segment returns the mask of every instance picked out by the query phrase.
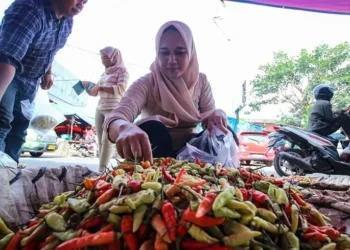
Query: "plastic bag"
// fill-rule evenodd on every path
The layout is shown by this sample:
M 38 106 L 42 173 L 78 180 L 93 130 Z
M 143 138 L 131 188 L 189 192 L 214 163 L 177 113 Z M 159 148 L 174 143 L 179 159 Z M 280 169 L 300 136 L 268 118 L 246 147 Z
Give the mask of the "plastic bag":
M 31 128 L 37 132 L 42 134 L 46 134 L 61 122 L 65 120 L 65 118 L 63 114 L 57 110 L 52 107 L 49 101 L 48 92 L 41 89 L 39 89 L 35 99 L 34 102 L 35 107 L 33 116 L 30 122 L 30 128 Z
M 205 130 L 201 135 L 190 140 L 186 145 L 180 152 L 177 157 L 178 160 L 187 160 L 194 161 L 197 156 L 201 161 L 213 164 L 218 163 L 222 163 L 224 167 L 231 167 L 238 168 L 240 163 L 239 162 L 239 150 L 235 141 L 233 137 L 232 133 L 225 134 L 220 130 L 216 127 L 214 129 L 214 135 L 209 135 L 209 131 Z
M 345 162 L 349 162 L 350 160 L 350 145 L 348 146 L 347 146 L 341 154 L 340 156 L 341 160 Z
M 17 165 L 16 161 L 13 160 L 10 156 L 3 152 L 0 152 L 0 168 L 6 168 L 4 167 L 17 169 Z

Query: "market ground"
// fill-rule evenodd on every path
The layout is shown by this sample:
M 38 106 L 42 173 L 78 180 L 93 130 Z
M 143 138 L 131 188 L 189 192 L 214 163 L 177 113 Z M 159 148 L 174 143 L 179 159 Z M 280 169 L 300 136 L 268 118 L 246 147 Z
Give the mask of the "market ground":
M 79 166 L 87 167 L 93 171 L 98 171 L 98 158 L 87 158 L 69 157 L 61 156 L 54 153 L 46 153 L 39 158 L 34 158 L 30 156 L 31 155 L 27 154 L 23 154 L 20 160 L 20 163 L 24 164 L 28 167 L 51 167 L 70 166 L 81 165 Z M 266 167 L 262 169 L 268 175 L 272 174 L 277 175 L 273 167 Z M 259 167 L 262 165 L 255 164 L 251 165 L 255 167 Z M 112 159 L 112 164 L 116 164 L 115 163 Z

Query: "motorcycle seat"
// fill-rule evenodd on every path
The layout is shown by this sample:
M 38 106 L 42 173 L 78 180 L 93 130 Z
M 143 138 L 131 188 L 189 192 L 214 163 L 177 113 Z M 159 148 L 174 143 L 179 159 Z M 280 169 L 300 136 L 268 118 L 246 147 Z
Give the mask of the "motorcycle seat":
M 338 140 L 333 137 L 332 136 L 332 135 L 325 136 L 317 133 L 313 131 L 308 131 L 316 135 L 328 140 L 337 148 L 339 141 L 340 140 Z

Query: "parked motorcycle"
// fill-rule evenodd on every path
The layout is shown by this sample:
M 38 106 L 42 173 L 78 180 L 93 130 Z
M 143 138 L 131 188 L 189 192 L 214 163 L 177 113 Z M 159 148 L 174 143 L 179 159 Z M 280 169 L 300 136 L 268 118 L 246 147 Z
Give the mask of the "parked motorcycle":
M 344 138 L 340 141 L 333 138 L 324 137 L 312 132 L 306 131 L 299 128 L 288 126 L 275 126 L 276 133 L 269 138 L 268 148 L 272 149 L 283 140 L 289 143 L 291 147 L 276 150 L 276 155 L 274 161 L 274 167 L 276 171 L 280 176 L 301 175 L 312 173 L 336 174 L 343 175 L 350 175 L 350 164 L 342 161 L 337 150 L 337 148 L 339 141 L 344 149 L 350 142 Z
M 89 143 L 83 142 L 82 140 L 82 142 L 78 144 L 74 144 L 73 148 L 77 153 L 79 157 L 94 157 L 98 156 L 98 147 L 96 143 L 95 142 Z

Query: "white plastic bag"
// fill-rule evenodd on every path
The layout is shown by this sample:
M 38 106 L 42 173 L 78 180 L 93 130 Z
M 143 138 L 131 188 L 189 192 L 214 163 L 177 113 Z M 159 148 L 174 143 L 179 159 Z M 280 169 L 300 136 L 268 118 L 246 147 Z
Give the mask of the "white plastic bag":
M 57 125 L 61 122 L 63 122 L 65 119 L 64 115 L 57 110 L 52 107 L 49 101 L 48 92 L 43 90 L 39 88 L 35 99 L 34 102 L 35 107 L 33 116 L 30 122 L 30 128 L 43 135 L 47 133 L 51 130 Z
M 189 141 L 183 149 L 179 153 L 177 157 L 178 160 L 187 160 L 194 161 L 197 156 L 201 161 L 213 164 L 218 163 L 222 163 L 224 167 L 230 167 L 239 168 L 239 150 L 231 132 L 225 135 L 219 128 L 215 127 L 214 130 L 214 134 L 210 135 L 208 130 L 206 130 L 198 137 L 196 137 Z
M 17 169 L 17 164 L 10 156 L 3 152 L 0 152 L 0 168 L 10 168 Z

